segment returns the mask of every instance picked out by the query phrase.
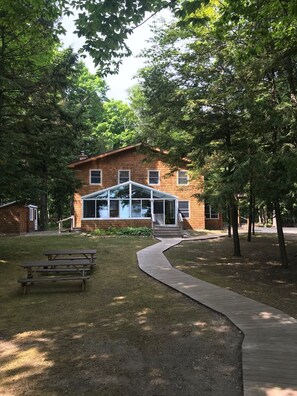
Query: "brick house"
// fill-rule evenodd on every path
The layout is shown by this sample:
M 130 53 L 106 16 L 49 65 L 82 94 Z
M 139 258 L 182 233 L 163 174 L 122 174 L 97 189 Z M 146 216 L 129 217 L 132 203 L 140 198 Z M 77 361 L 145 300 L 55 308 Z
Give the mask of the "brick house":
M 184 160 L 180 169 L 173 173 L 163 159 L 166 154 L 156 149 L 150 149 L 153 155 L 148 155 L 143 149 L 141 143 L 107 152 L 91 157 L 81 156 L 79 160 L 69 165 L 73 170 L 77 179 L 81 180 L 82 186 L 74 195 L 74 226 L 84 231 L 91 231 L 98 228 L 104 229 L 110 227 L 140 226 L 166 228 L 200 229 L 210 226 L 214 229 L 222 229 L 222 216 L 214 212 L 207 206 L 207 212 L 210 218 L 205 219 L 205 205 L 193 196 L 203 188 L 203 180 L 190 180 L 187 169 L 189 161 Z
M 21 234 L 30 232 L 38 230 L 37 210 L 37 206 L 33 205 L 24 205 L 15 201 L 0 206 L 0 234 Z

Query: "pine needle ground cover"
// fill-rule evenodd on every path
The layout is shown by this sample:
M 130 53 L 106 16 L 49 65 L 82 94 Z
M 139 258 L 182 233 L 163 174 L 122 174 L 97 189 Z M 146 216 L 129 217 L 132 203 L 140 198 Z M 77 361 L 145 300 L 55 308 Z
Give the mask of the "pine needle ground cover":
M 24 395 L 47 395 L 143 396 L 162 395 L 166 396 L 203 395 L 242 396 L 241 373 L 241 350 L 242 335 L 226 319 L 157 282 L 140 271 L 137 265 L 136 251 L 156 242 L 153 238 L 139 237 L 85 237 L 77 235 L 62 235 L 64 236 L 0 237 L 0 395 Z M 19 264 L 26 260 L 41 260 L 44 249 L 93 248 L 97 249 L 96 267 L 83 293 L 77 284 L 37 284 L 29 288 L 28 295 L 23 295 L 17 280 L 24 273 Z
M 241 236 L 241 246 L 242 258 L 233 257 L 233 243 L 231 238 L 223 238 L 205 241 L 192 241 L 184 242 L 167 251 L 166 255 L 170 261 L 176 268 L 200 279 L 228 289 L 281 310 L 297 319 L 297 235 L 286 235 L 287 248 L 290 265 L 290 269 L 283 269 L 280 264 L 277 236 L 269 234 L 259 234 L 254 236 L 252 242 L 247 242 L 245 236 Z

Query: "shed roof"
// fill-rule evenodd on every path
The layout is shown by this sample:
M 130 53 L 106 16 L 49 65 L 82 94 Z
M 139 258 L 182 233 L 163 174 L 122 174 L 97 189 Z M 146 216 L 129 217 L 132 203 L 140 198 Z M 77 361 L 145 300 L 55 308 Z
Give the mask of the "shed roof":
M 5 204 L 1 205 L 0 204 L 0 209 L 5 207 L 10 206 L 18 202 L 16 201 L 12 201 Z

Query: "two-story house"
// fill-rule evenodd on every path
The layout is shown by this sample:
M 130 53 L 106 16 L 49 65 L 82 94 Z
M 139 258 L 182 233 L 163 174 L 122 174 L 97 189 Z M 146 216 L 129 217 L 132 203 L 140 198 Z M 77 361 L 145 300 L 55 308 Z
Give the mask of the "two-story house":
M 150 149 L 155 156 L 147 155 L 142 149 L 142 145 L 138 144 L 107 152 L 87 158 L 83 156 L 77 161 L 68 166 L 74 170 L 77 179 L 81 180 L 82 186 L 74 195 L 74 205 L 75 227 L 80 228 L 84 231 L 89 231 L 99 228 L 136 226 L 157 227 L 181 227 L 185 229 L 203 229 L 208 227 L 208 219 L 210 228 L 217 229 L 222 228 L 222 222 L 221 215 L 212 211 L 208 205 L 206 209 L 203 202 L 199 202 L 195 196 L 203 187 L 203 180 L 191 180 L 187 169 L 188 161 L 184 160 L 184 166 L 173 173 L 164 161 L 165 153 L 155 149 Z

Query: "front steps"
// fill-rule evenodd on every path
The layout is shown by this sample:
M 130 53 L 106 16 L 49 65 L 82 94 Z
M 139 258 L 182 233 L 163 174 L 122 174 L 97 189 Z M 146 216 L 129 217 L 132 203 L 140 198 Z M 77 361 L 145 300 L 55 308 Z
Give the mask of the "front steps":
M 155 225 L 153 229 L 153 233 L 154 237 L 161 238 L 179 238 L 183 237 L 183 232 L 180 227 L 176 226 L 159 226 Z

